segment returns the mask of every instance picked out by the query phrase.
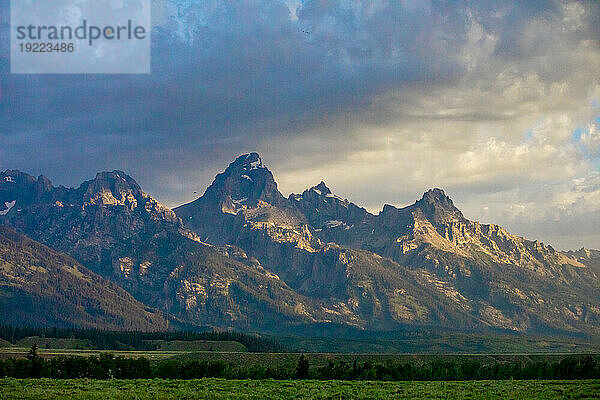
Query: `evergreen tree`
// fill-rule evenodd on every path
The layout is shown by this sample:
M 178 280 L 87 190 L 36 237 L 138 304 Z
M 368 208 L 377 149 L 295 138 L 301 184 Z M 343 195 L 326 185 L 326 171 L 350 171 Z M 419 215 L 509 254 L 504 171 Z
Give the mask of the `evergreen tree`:
M 296 370 L 296 378 L 299 379 L 307 379 L 309 375 L 309 362 L 304 355 L 303 353 L 298 360 L 298 362 Z
M 26 357 L 29 362 L 30 366 L 30 376 L 35 378 L 40 377 L 43 369 L 44 364 L 44 360 L 37 354 L 38 347 L 36 343 L 34 343 L 31 348 L 28 352 Z

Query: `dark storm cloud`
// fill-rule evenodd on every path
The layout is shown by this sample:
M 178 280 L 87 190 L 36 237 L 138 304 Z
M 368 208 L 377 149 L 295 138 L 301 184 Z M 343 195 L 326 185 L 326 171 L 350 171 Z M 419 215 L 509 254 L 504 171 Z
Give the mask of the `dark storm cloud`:
M 156 28 L 153 34 L 152 75 L 69 75 L 9 75 L 8 49 L 4 41 L 2 51 L 5 56 L 0 70 L 3 96 L 0 106 L 0 129 L 5 141 L 0 161 L 1 165 L 46 172 L 71 185 L 96 170 L 121 165 L 144 181 L 178 167 L 205 167 L 208 161 L 222 163 L 241 151 L 273 136 L 290 135 L 322 122 L 324 118 L 366 109 L 371 95 L 411 82 L 447 79 L 456 72 L 453 54 L 464 35 L 463 10 L 449 10 L 434 4 L 403 8 L 397 5 L 374 2 L 371 6 L 321 1 L 305 3 L 298 12 L 298 20 L 293 22 L 286 4 L 275 1 L 199 2 L 180 3 L 178 12 Z M 4 16 L 3 27 L 5 34 L 8 22 Z M 6 9 L 8 1 L 2 0 L 2 8 Z

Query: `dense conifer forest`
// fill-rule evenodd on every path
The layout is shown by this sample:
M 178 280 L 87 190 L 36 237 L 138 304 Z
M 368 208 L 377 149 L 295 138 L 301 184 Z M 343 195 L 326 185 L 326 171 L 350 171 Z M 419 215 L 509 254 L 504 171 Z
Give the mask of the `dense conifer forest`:
M 186 341 L 199 340 L 226 341 L 235 341 L 241 343 L 251 352 L 280 352 L 286 350 L 283 346 L 269 339 L 256 335 L 244 334 L 231 331 L 216 331 L 210 330 L 202 332 L 186 331 L 145 332 L 137 331 L 115 331 L 79 328 L 15 327 L 0 325 L 0 338 L 13 344 L 21 339 L 34 336 L 50 338 L 67 338 L 88 340 L 92 348 L 111 350 L 140 350 L 149 351 L 157 349 L 157 344 L 153 341 L 167 341 L 182 340 Z
M 359 362 L 331 361 L 326 365 L 311 367 L 309 361 L 302 355 L 295 367 L 260 365 L 237 365 L 221 361 L 211 361 L 170 359 L 152 362 L 147 358 L 127 358 L 106 353 L 96 356 L 83 357 L 77 356 L 61 356 L 49 359 L 41 358 L 37 352 L 37 346 L 33 345 L 25 359 L 11 359 L 0 361 L 0 377 L 70 379 L 68 378 L 119 379 L 142 379 L 149 378 L 194 379 L 208 377 L 235 379 L 284 379 L 357 380 L 412 381 L 496 380 L 577 379 L 600 379 L 600 358 L 596 356 L 569 356 L 557 361 L 544 360 L 534 361 L 492 361 L 484 362 L 472 360 L 434 360 L 422 363 L 406 362 Z

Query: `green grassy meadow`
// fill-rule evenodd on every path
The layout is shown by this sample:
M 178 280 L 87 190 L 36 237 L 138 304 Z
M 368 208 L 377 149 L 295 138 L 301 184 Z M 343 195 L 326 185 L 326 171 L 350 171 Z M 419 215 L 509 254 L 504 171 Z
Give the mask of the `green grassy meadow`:
M 145 357 L 153 361 L 168 359 L 178 357 L 189 356 L 189 354 L 197 354 L 189 351 L 126 351 L 104 350 L 92 350 L 70 349 L 40 349 L 38 352 L 40 356 L 46 359 L 61 356 L 80 356 L 85 357 L 93 355 L 99 355 L 103 353 L 109 353 L 114 355 L 132 358 Z M 25 358 L 30 348 L 14 346 L 16 347 L 10 347 L 0 348 L 0 359 L 17 358 Z
M 0 379 L 0 399 L 133 399 L 389 399 L 393 398 L 400 399 L 591 399 L 600 397 L 600 380 L 564 381 L 476 381 L 454 382 L 386 382 L 364 381 L 325 381 L 303 380 L 287 381 L 265 380 L 230 380 L 207 378 L 195 380 L 114 380 L 100 381 L 96 380 Z

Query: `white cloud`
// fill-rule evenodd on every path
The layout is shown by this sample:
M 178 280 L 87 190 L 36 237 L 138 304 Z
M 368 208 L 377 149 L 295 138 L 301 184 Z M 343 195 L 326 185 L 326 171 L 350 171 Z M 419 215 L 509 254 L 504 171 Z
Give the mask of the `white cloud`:
M 582 133 L 581 140 L 580 138 L 581 143 L 585 145 L 587 152 L 592 155 L 600 156 L 600 129 L 597 123 L 592 123 L 588 125 L 588 126 L 586 131 Z
M 370 108 L 357 123 L 347 120 L 328 126 L 329 135 L 335 132 L 346 141 L 335 151 L 335 143 L 326 147 L 331 156 L 313 164 L 300 167 L 308 169 L 299 177 L 292 165 L 281 162 L 280 182 L 283 190 L 298 191 L 323 177 L 338 192 L 376 211 L 385 203 L 408 204 L 420 196 L 420 191 L 436 186 L 445 187 L 469 218 L 506 225 L 517 233 L 544 240 L 559 247 L 600 246 L 600 212 L 600 194 L 597 159 L 600 143 L 598 124 L 588 122 L 598 116 L 590 101 L 598 98 L 600 59 L 597 33 L 593 39 L 581 32 L 590 32 L 584 4 L 560 3 L 560 14 L 536 16 L 520 28 L 523 35 L 513 44 L 520 57 L 505 57 L 497 52 L 504 33 L 488 31 L 469 11 L 466 40 L 460 53 L 465 67 L 460 79 L 429 86 L 424 82 L 382 92 L 373 98 Z M 284 145 L 302 149 L 302 154 L 310 153 L 307 138 Z M 588 126 L 578 143 L 573 140 L 573 131 L 583 124 Z M 316 141 L 324 135 L 321 128 L 305 133 Z

